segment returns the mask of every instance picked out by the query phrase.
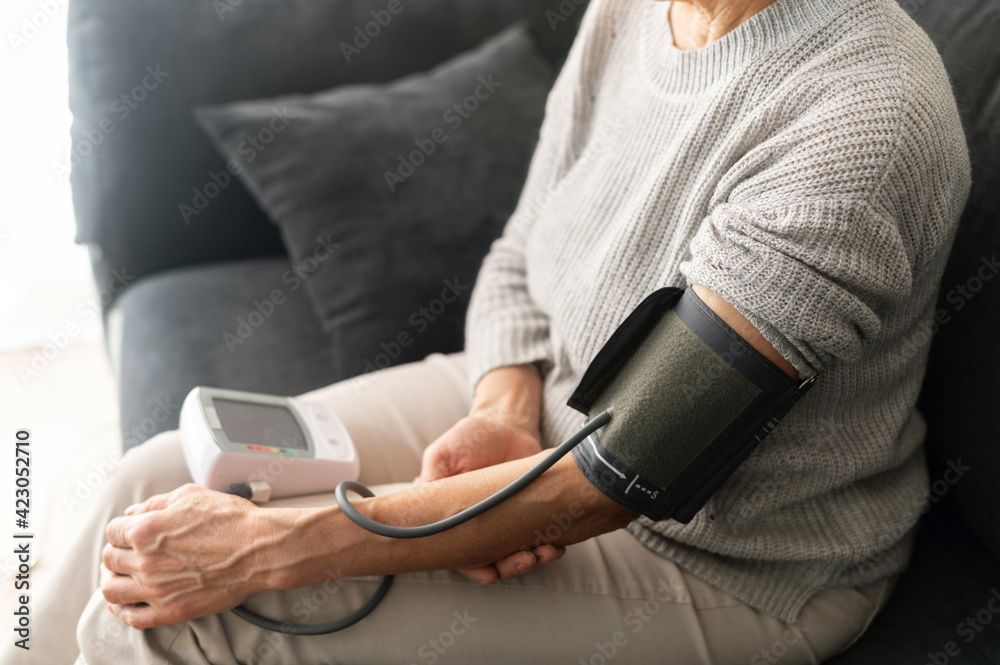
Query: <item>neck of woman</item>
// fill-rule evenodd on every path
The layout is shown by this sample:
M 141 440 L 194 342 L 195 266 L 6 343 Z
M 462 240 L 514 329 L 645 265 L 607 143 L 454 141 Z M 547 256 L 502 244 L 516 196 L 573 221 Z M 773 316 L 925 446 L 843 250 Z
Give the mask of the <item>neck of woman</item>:
M 679 49 L 687 50 L 700 48 L 720 38 L 772 3 L 779 0 L 675 0 L 670 7 L 669 18 L 675 46 Z

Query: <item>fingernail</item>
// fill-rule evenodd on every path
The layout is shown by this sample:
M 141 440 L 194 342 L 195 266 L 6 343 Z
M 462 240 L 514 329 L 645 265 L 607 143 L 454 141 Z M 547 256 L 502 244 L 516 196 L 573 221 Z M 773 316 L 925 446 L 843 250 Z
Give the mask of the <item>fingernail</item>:
M 134 504 L 129 506 L 125 509 L 124 514 L 129 515 L 137 508 L 137 504 Z
M 530 565 L 521 563 L 523 564 L 518 564 L 518 568 L 521 572 L 525 572 L 528 571 L 531 567 Z

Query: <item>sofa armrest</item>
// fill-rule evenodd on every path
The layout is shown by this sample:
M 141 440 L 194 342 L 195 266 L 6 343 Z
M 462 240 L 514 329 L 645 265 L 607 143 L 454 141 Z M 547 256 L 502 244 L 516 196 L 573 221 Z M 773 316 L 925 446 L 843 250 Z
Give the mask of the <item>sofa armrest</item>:
M 77 242 L 90 244 L 97 278 L 115 268 L 139 277 L 177 266 L 284 253 L 279 234 L 193 122 L 191 111 L 194 106 L 295 93 L 309 93 L 347 82 L 384 81 L 427 68 L 473 46 L 517 19 L 533 24 L 549 57 L 558 58 L 569 48 L 586 0 L 507 0 L 498 4 L 475 0 L 219 0 L 71 0 L 69 16 L 70 104 L 73 113 L 71 177 L 77 221 Z M 553 23 L 553 12 L 569 18 Z

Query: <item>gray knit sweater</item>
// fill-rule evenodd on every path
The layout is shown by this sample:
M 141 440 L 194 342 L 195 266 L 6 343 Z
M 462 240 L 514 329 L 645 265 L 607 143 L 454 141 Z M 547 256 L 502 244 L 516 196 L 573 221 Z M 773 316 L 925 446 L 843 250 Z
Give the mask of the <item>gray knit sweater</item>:
M 914 407 L 925 369 L 929 324 L 947 253 L 970 185 L 969 159 L 950 84 L 933 44 L 893 0 L 779 0 L 707 47 L 685 52 L 674 47 L 667 15 L 670 3 L 647 0 L 594 0 L 549 98 L 538 145 L 518 207 L 484 263 L 472 296 L 466 334 L 471 383 L 496 367 L 541 361 L 546 365 L 542 434 L 550 446 L 572 433 L 583 421 L 565 402 L 588 364 L 619 323 L 647 294 L 660 287 L 701 283 L 733 303 L 804 376 L 820 374 L 814 388 L 687 525 L 639 519 L 628 528 L 646 546 L 745 603 L 791 623 L 810 596 L 826 586 L 862 584 L 904 569 L 929 485 L 922 452 L 925 423 Z

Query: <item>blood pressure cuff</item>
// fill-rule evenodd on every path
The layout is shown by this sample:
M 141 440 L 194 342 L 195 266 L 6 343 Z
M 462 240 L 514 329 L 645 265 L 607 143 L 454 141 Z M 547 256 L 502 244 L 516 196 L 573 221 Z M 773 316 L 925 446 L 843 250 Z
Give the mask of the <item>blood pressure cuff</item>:
M 585 475 L 596 487 L 623 506 L 654 520 L 674 519 L 687 524 L 712 495 L 811 386 L 813 378 L 797 382 L 753 348 L 715 314 L 690 290 L 671 288 L 660 289 L 646 298 L 620 325 L 594 359 L 568 402 L 571 407 L 591 416 L 613 407 L 612 421 L 572 449 L 575 460 Z

